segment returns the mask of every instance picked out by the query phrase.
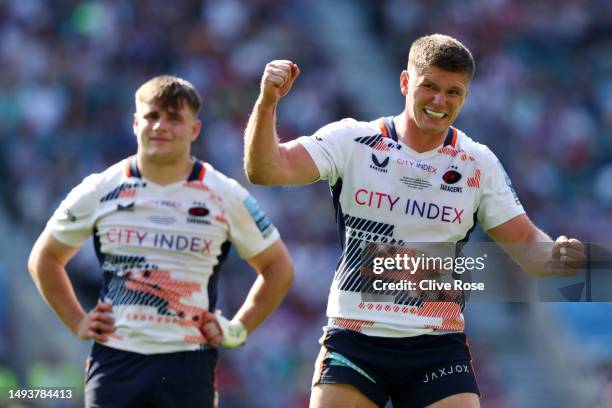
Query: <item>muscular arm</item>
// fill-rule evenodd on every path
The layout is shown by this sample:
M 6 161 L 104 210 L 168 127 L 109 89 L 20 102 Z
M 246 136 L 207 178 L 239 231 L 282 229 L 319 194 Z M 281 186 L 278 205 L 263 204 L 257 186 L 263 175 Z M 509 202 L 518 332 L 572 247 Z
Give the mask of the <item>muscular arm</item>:
M 110 304 L 98 304 L 89 314 L 85 312 L 77 298 L 66 271 L 65 267 L 68 262 L 77 252 L 79 248 L 66 245 L 55 239 L 49 231 L 45 230 L 37 240 L 31 252 L 28 262 L 28 267 L 33 280 L 42 296 L 68 328 L 77 336 L 82 339 L 92 338 L 98 341 L 106 341 L 113 330 L 113 322 Z
M 553 242 L 549 236 L 534 225 L 526 215 L 522 214 L 498 226 L 486 231 L 488 235 L 500 245 L 521 267 L 525 272 L 535 276 L 562 275 L 576 275 L 585 259 L 584 248 L 581 242 L 575 239 L 569 239 L 564 236 L 560 236 Z
M 280 144 L 276 129 L 276 108 L 281 98 L 288 93 L 295 79 L 299 74 L 299 69 L 296 64 L 286 60 L 271 61 L 266 67 L 261 82 L 260 94 L 256 102 L 245 131 L 245 171 L 250 181 L 256 184 L 273 185 L 292 185 L 312 183 L 319 178 L 319 172 L 313 160 L 303 146 L 295 141 Z
M 258 272 L 258 276 L 251 288 L 244 302 L 234 317 L 242 322 L 249 334 L 263 322 L 281 302 L 289 289 L 294 278 L 293 265 L 286 248 L 280 239 L 259 254 L 247 260 L 250 265 Z

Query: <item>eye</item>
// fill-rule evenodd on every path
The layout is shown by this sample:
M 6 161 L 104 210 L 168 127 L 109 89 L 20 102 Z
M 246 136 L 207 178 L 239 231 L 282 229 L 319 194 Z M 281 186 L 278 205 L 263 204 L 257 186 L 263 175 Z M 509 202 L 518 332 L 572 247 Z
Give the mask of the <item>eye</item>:
M 160 118 L 159 112 L 153 111 L 145 114 L 143 117 L 148 120 L 156 120 Z
M 182 121 L 183 118 L 182 117 L 179 113 L 170 113 L 169 112 L 168 117 L 171 121 L 175 121 L 179 122 Z

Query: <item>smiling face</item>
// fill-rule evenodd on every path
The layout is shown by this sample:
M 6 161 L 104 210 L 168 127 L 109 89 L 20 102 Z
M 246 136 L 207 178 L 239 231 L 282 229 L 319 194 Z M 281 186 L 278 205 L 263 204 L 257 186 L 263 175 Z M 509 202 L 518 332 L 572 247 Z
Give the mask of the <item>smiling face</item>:
M 444 70 L 435 66 L 431 66 L 420 70 L 413 66 L 409 65 L 408 71 L 403 71 L 400 77 L 400 86 L 402 93 L 406 98 L 405 113 L 409 121 L 409 126 L 416 127 L 420 135 L 444 135 L 457 117 L 467 97 L 469 80 L 468 74 L 461 72 L 453 72 Z
M 137 101 L 133 127 L 138 143 L 138 155 L 141 160 L 156 164 L 162 164 L 181 163 L 189 160 L 191 144 L 198 136 L 201 128 L 201 122 L 197 118 L 195 113 L 185 101 L 180 102 L 175 110 L 170 107 L 162 108 L 160 103 L 154 102 Z

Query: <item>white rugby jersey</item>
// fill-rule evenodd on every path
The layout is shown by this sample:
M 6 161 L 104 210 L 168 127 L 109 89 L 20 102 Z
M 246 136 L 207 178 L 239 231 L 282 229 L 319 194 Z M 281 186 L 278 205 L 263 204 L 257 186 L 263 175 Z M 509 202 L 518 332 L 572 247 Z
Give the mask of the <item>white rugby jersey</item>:
M 461 302 L 428 302 L 412 298 L 382 302 L 375 298 L 364 296 L 361 289 L 366 277 L 360 272 L 362 255 L 368 243 L 375 242 L 392 244 L 466 241 L 476 222 L 486 231 L 524 213 L 523 209 L 503 168 L 493 153 L 484 145 L 477 143 L 460 131 L 450 127 L 444 144 L 435 150 L 419 153 L 398 140 L 392 117 L 370 122 L 359 122 L 349 118 L 320 128 L 312 137 L 302 137 L 298 140 L 308 151 L 319 170 L 321 179 L 329 180 L 342 246 L 342 252 L 330 291 L 327 310 L 329 326 L 346 328 L 374 336 L 401 337 L 462 331 L 464 327 Z
M 114 165 L 102 173 L 89 176 L 70 192 L 49 221 L 48 227 L 55 238 L 68 245 L 79 246 L 93 234 L 95 248 L 103 274 L 103 285 L 100 298 L 112 302 L 116 331 L 105 344 L 110 347 L 146 354 L 202 349 L 205 341 L 199 329 L 203 312 L 214 310 L 217 299 L 217 285 L 220 267 L 233 243 L 242 258 L 249 258 L 258 254 L 279 238 L 279 234 L 255 201 L 241 185 L 217 171 L 207 163 L 196 161 L 188 180 L 161 186 L 142 177 L 134 156 Z

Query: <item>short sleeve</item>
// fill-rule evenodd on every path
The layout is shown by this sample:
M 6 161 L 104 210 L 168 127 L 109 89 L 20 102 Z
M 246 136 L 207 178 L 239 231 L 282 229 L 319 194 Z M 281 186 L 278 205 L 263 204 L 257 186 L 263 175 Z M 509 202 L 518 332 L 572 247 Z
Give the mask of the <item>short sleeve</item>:
M 99 175 L 95 174 L 87 177 L 77 186 L 73 189 L 61 203 L 47 224 L 47 228 L 55 238 L 67 245 L 74 246 L 80 246 L 92 234 L 95 222 L 96 208 L 98 204 L 97 183 Z
M 480 203 L 478 207 L 477 217 L 481 226 L 485 231 L 500 225 L 525 212 L 513 187 L 510 179 L 497 157 L 486 147 L 485 150 L 483 168 L 484 172 L 483 187 Z
M 320 179 L 329 181 L 330 185 L 334 185 L 338 179 L 343 177 L 344 168 L 349 159 L 353 145 L 348 139 L 352 137 L 357 126 L 358 122 L 353 119 L 343 119 L 343 120 L 329 124 L 319 129 L 311 136 L 303 136 L 296 140 L 305 147 L 315 163 L 319 171 Z
M 228 205 L 229 239 L 235 246 L 240 256 L 244 259 L 250 258 L 258 254 L 267 248 L 273 243 L 280 238 L 279 233 L 275 227 L 250 193 L 235 180 L 229 179 L 229 184 Z

